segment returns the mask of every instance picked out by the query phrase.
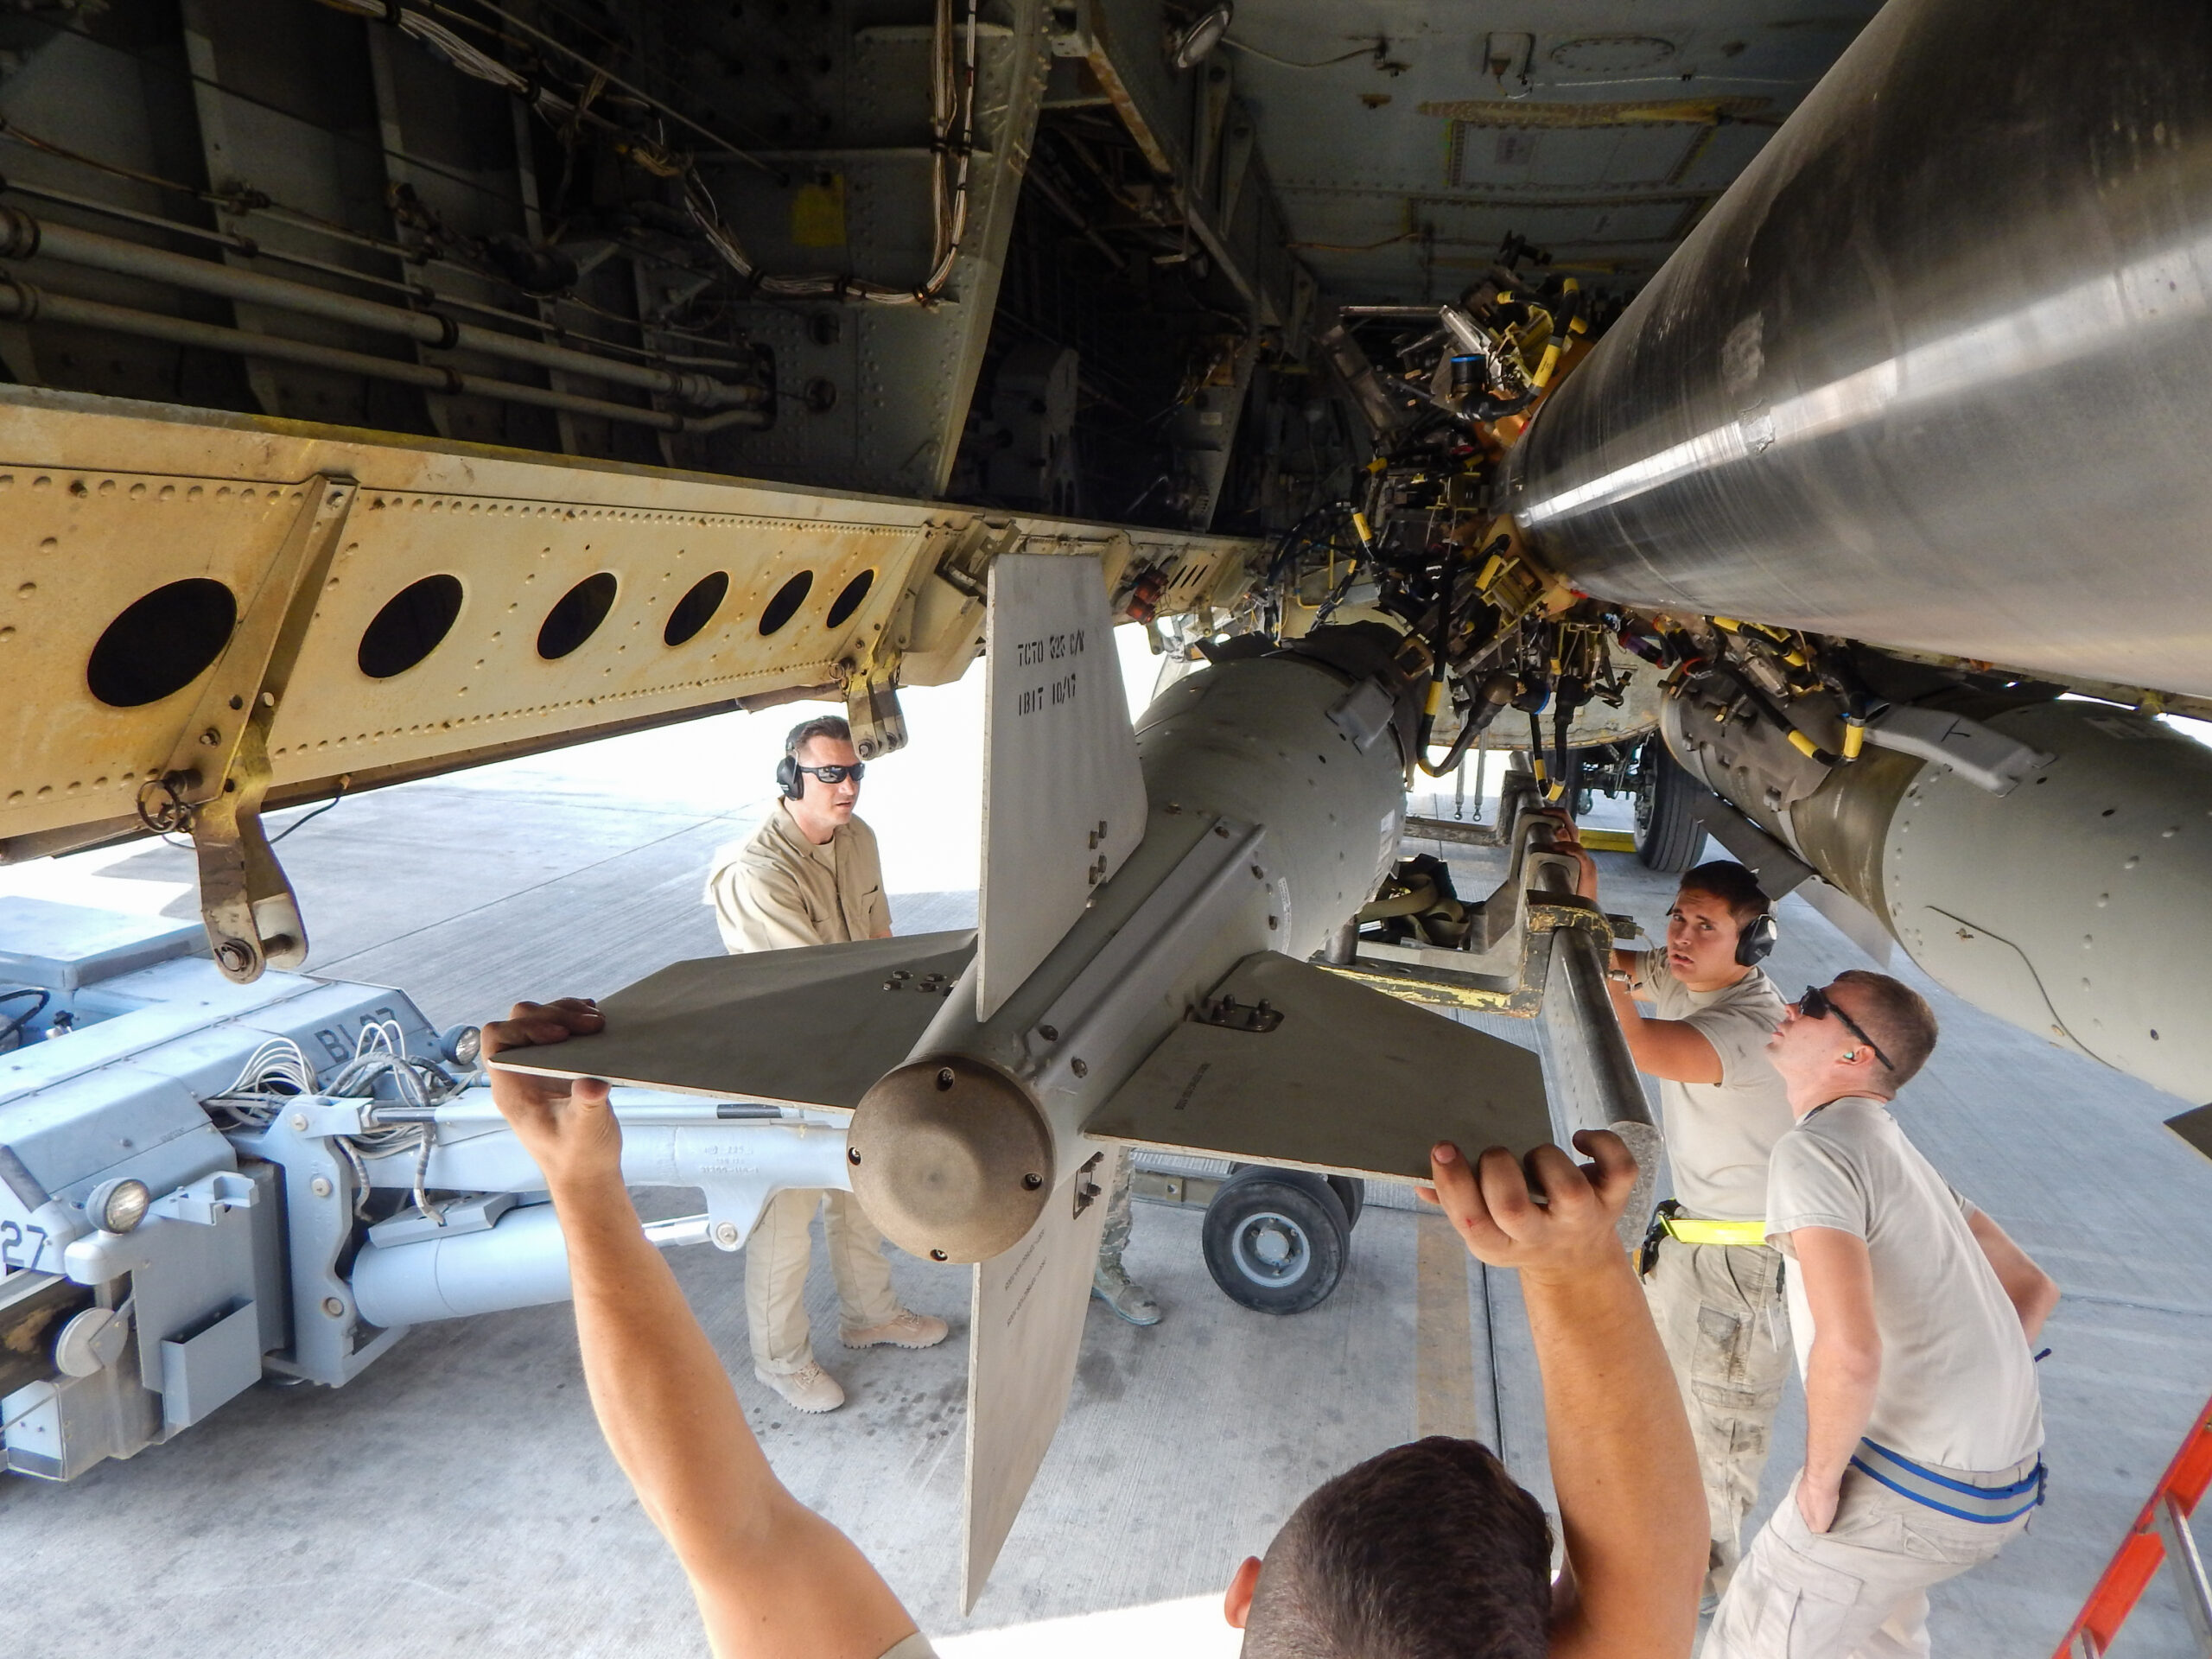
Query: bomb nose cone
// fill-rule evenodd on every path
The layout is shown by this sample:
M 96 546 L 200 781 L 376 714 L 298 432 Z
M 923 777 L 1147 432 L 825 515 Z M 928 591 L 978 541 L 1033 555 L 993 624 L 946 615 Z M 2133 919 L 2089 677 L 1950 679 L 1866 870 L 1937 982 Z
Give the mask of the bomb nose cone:
M 912 1255 L 955 1262 L 981 1262 L 1004 1252 L 1026 1236 L 1047 1202 L 1054 1168 L 1051 1136 L 1043 1117 L 1026 1090 L 1002 1073 L 963 1057 L 909 1062 L 884 1075 L 861 1099 L 848 1131 L 853 1189 L 865 1212 L 888 1239 Z

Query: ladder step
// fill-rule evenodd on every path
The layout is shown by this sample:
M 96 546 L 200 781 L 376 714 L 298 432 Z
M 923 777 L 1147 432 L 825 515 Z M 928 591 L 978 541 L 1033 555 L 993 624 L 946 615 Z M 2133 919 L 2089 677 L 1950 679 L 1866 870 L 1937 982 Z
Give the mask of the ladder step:
M 2212 1483 L 2212 1401 L 2208 1401 L 2054 1655 L 2054 1659 L 2102 1659 L 2163 1560 L 2171 1570 L 2201 1653 L 2212 1659 L 2212 1583 L 2188 1519 Z

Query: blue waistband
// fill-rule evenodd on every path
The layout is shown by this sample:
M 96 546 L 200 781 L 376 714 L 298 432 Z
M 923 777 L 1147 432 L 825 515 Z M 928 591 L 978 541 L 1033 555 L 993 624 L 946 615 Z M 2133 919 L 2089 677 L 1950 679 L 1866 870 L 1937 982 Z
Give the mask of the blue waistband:
M 1978 1484 L 1936 1473 L 1864 1437 L 1849 1465 L 1891 1491 L 1946 1515 L 1980 1524 L 2003 1524 L 2025 1514 L 2044 1501 L 2046 1469 L 2039 1456 L 2034 1468 L 2020 1479 L 2001 1485 Z

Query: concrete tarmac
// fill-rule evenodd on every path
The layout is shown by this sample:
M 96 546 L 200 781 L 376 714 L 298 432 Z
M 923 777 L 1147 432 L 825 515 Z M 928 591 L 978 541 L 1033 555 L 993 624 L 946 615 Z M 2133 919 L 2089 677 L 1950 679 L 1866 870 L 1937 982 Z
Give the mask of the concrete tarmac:
M 952 1320 L 954 1338 L 933 1351 L 842 1351 L 822 1253 L 808 1289 L 821 1355 L 852 1395 L 838 1414 L 802 1418 L 753 1379 L 744 1332 L 741 1263 L 704 1248 L 671 1257 L 779 1473 L 866 1548 L 949 1657 L 1147 1651 L 1163 1659 L 1235 1651 L 1212 1599 L 1314 1483 L 1386 1446 L 1428 1431 L 1483 1434 L 1547 1497 L 1537 1392 L 1510 1274 L 1485 1274 L 1434 1218 L 1370 1207 L 1335 1298 L 1290 1320 L 1247 1312 L 1218 1294 L 1200 1259 L 1197 1209 L 1142 1206 L 1128 1261 L 1167 1311 L 1160 1327 L 1135 1331 L 1092 1304 L 1071 1411 L 974 1617 L 957 1611 L 968 1272 L 895 1256 L 894 1278 L 911 1305 Z M 602 1448 L 583 1393 L 568 1310 L 556 1306 L 418 1329 L 346 1389 L 257 1388 L 175 1441 L 63 1486 L 0 1479 L 0 1590 L 10 1656 L 87 1659 L 122 1650 L 170 1656 L 680 1655 L 704 1650 L 684 1583 Z M 2066 1291 L 2043 1368 L 2052 1479 L 2049 1506 L 1998 1561 L 1936 1592 L 1936 1650 L 1991 1659 L 2050 1651 L 2212 1384 L 2212 1167 L 2161 1126 L 2180 1104 L 1971 1010 L 1902 966 L 1944 1020 L 1943 1046 L 1898 1110 L 1919 1145 L 2057 1277 Z M 602 993 L 718 943 L 697 893 L 711 849 L 745 832 L 749 814 L 591 788 L 582 767 L 570 787 L 525 772 L 413 785 L 350 801 L 283 845 L 316 944 L 310 970 L 402 987 L 437 1024 L 494 1016 L 514 997 Z M 1786 901 L 1774 972 L 1788 994 L 1865 958 L 1800 900 Z M 946 857 L 941 889 L 893 895 L 900 931 L 964 925 L 974 914 L 960 857 Z M 2194 1653 L 2173 1592 L 2160 1580 L 2127 1630 L 2120 1659 Z M 68 896 L 191 879 L 188 852 L 160 847 L 100 863 Z M 1672 884 L 1606 855 L 1605 903 L 1657 925 Z M 1793 1386 L 1764 1488 L 1770 1508 L 1797 1464 L 1802 1401 Z M 1483 891 L 1485 855 L 1452 849 L 1466 897 Z

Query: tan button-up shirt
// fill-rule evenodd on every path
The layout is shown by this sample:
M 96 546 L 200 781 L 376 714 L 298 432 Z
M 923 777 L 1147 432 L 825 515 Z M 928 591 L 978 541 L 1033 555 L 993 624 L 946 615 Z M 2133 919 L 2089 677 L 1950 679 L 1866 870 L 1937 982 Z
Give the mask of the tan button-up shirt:
M 870 827 L 855 817 L 836 830 L 829 842 L 818 845 L 807 839 L 779 799 L 751 836 L 716 850 L 702 900 L 713 907 L 726 949 L 734 953 L 862 940 L 888 934 L 890 924 L 876 840 Z

